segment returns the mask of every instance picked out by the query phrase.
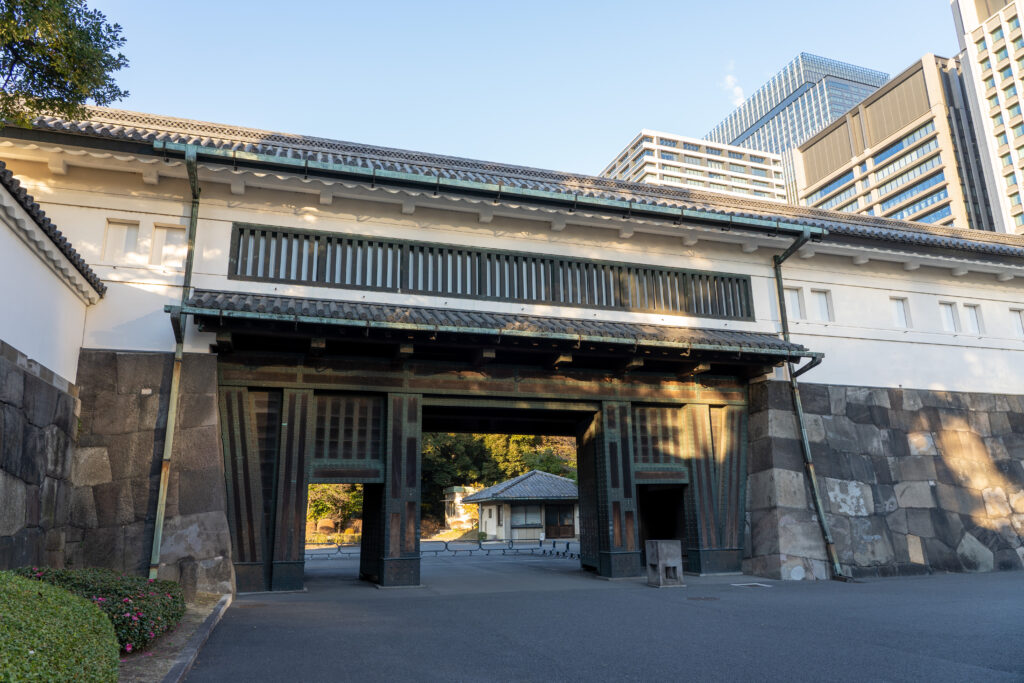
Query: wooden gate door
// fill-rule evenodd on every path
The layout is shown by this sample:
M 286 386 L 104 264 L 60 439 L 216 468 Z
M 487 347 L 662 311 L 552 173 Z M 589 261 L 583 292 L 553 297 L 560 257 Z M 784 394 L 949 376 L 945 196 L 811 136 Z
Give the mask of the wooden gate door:
M 222 387 L 220 395 L 220 405 L 228 507 L 237 590 L 241 592 L 298 589 L 302 587 L 306 501 L 305 462 L 308 447 L 312 396 L 311 391 Z

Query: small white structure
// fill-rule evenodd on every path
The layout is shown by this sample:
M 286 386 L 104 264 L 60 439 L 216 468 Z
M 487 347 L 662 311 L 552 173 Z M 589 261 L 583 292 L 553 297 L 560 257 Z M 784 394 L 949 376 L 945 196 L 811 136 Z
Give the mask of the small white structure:
M 464 504 L 464 498 L 480 490 L 477 486 L 453 486 L 444 489 L 445 513 L 445 527 L 451 529 L 473 529 L 476 525 L 476 511 L 471 504 Z
M 579 534 L 578 491 L 576 483 L 569 479 L 537 470 L 532 471 L 465 497 L 462 503 L 479 505 L 480 531 L 485 534 L 488 540 L 548 540 L 577 538 Z

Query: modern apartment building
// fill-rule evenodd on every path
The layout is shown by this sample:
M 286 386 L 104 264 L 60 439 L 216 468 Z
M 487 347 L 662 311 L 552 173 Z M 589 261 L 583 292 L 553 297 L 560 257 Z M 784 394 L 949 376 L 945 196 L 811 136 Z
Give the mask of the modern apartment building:
M 771 152 L 783 156 L 783 168 L 790 201 L 796 201 L 792 163 L 786 153 L 809 139 L 888 81 L 888 74 L 807 53 L 801 53 L 717 125 L 705 136 L 705 140 Z
M 1019 91 L 1024 89 L 1024 37 L 1021 30 L 1021 18 L 1024 14 L 1024 2 L 996 0 L 953 0 L 951 4 L 967 76 L 967 92 L 975 122 L 976 132 L 997 230 L 1008 232 L 1024 233 L 1024 209 L 1021 192 L 1024 173 L 1024 119 Z
M 605 177 L 672 187 L 685 187 L 740 196 L 752 196 L 764 200 L 784 202 L 786 198 L 780 155 L 769 153 L 651 130 L 643 129 L 600 174 Z
M 794 167 L 799 203 L 818 208 L 973 229 L 994 230 L 993 223 L 966 96 L 960 61 L 928 54 L 794 151 Z

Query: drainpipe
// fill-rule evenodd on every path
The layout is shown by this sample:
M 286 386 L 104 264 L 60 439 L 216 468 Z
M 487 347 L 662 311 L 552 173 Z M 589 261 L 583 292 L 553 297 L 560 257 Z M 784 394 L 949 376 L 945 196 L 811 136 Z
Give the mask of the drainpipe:
M 806 473 L 810 486 L 812 497 L 830 562 L 832 566 L 832 579 L 844 581 L 851 580 L 843 574 L 831 532 L 825 515 L 808 438 L 798 381 L 798 377 L 821 363 L 821 356 L 812 359 L 806 366 L 795 370 L 792 361 L 786 361 L 795 412 Z M 805 231 L 787 250 L 780 255 L 773 256 L 773 262 L 783 338 L 788 342 L 790 338 L 789 324 L 785 300 L 782 272 L 782 264 L 810 240 L 810 231 Z
M 185 318 L 180 313 L 172 315 L 171 321 L 175 337 L 175 348 L 171 381 L 168 413 L 165 432 L 156 518 L 149 573 L 149 578 L 153 579 L 157 577 L 160 560 L 163 526 L 165 518 L 166 500 L 175 429 L 177 421 L 183 351 Z M 191 194 L 191 201 L 187 237 L 187 247 L 184 276 L 179 311 L 185 307 L 191 286 L 200 191 L 197 174 L 196 156 L 197 148 L 190 144 L 185 150 L 185 162 Z

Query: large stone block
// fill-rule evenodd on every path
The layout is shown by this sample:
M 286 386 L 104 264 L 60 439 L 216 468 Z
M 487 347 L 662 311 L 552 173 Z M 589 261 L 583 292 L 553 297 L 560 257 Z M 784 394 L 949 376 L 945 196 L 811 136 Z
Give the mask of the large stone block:
M 851 454 L 847 456 L 849 464 L 852 480 L 870 484 L 877 483 L 873 459 L 881 457 L 877 455 L 873 456 L 856 454 Z
M 26 494 L 27 484 L 23 481 L 0 469 L 0 536 L 12 536 L 20 531 L 25 526 L 26 516 Z
M 827 436 L 827 441 L 830 448 L 838 452 L 857 453 L 863 452 L 855 424 L 844 416 L 827 416 L 822 418 Z
M 233 564 L 228 557 L 219 556 L 199 561 L 196 585 L 198 591 L 219 594 L 233 593 L 234 589 L 234 577 Z
M 183 394 L 217 394 L 217 357 L 212 354 L 186 354 L 183 361 L 181 386 Z M 785 383 L 768 383 L 772 384 L 781 384 L 785 387 Z
M 907 445 L 910 456 L 935 456 L 937 453 L 932 435 L 928 432 L 913 432 L 907 434 Z
M 182 394 L 179 410 L 179 425 L 183 428 L 210 426 L 216 426 L 218 422 L 218 407 L 216 394 L 211 393 L 207 394 Z
M 894 490 L 901 508 L 930 508 L 935 507 L 935 500 L 933 492 L 933 488 L 928 482 L 914 481 L 912 482 L 900 482 L 894 485 Z
M 922 540 L 925 548 L 925 555 L 928 565 L 934 569 L 945 571 L 958 572 L 963 571 L 963 567 L 955 550 L 936 538 L 927 538 Z
M 42 510 L 42 495 L 40 486 L 32 485 L 26 486 L 25 519 L 25 526 L 30 527 L 40 526 Z
M 994 567 L 994 555 L 993 551 L 980 542 L 972 533 L 965 533 L 960 543 L 957 547 L 956 553 L 965 570 L 969 572 L 983 572 L 992 571 Z
M 26 373 L 24 377 L 24 393 L 22 402 L 24 414 L 28 422 L 40 428 L 53 423 L 56 412 L 59 391 L 51 384 L 34 375 Z
M 894 550 L 884 521 L 877 517 L 856 517 L 850 519 L 851 535 L 854 545 L 854 563 L 860 566 L 882 565 L 892 563 L 895 558 Z
M 64 481 L 46 477 L 40 489 L 40 526 L 46 529 L 65 526 L 68 522 L 69 514 L 69 506 L 71 487 Z
M 124 434 L 133 432 L 138 430 L 140 411 L 140 397 L 136 394 L 105 394 L 92 405 L 92 418 L 89 430 L 95 434 Z
M 893 472 L 896 466 L 896 459 L 891 457 L 872 457 L 871 461 L 874 472 L 874 481 L 880 484 L 892 484 L 894 480 Z
M 40 484 L 45 474 L 47 457 L 42 429 L 25 421 L 21 438 L 21 452 L 10 456 L 4 464 L 3 468 L 30 484 Z
M 180 516 L 165 520 L 161 550 L 161 564 L 172 564 L 186 558 L 201 560 L 219 556 L 230 557 L 230 538 L 225 514 L 221 512 L 209 512 L 199 514 Z
M 165 385 L 169 386 L 173 359 L 173 355 L 168 353 L 157 353 L 131 352 L 131 353 L 116 353 L 116 368 L 117 378 L 116 389 L 119 394 L 139 394 L 147 389 L 152 395 L 159 394 L 161 387 Z
M 1005 571 L 1018 570 L 1024 567 L 1024 563 L 1019 553 L 1015 550 L 1006 549 L 995 552 L 994 557 L 995 570 L 1000 571 Z
M 783 511 L 779 517 L 779 548 L 782 555 L 822 560 L 828 560 L 820 525 L 815 515 L 808 510 L 800 510 L 792 509 Z
M 971 431 L 983 436 L 991 436 L 992 434 L 989 417 L 987 413 L 975 412 L 968 412 L 968 421 Z
M 829 389 L 829 385 L 815 384 L 800 384 L 801 399 L 804 411 L 810 415 L 826 415 L 831 414 L 831 402 Z
M 72 457 L 70 437 L 56 425 L 51 425 L 44 428 L 41 432 L 41 437 L 45 461 L 45 475 L 60 479 L 65 479 L 69 477 Z
M 101 392 L 116 392 L 117 384 L 117 353 L 112 351 L 82 350 L 79 356 L 77 379 L 80 395 L 84 400 L 86 396 L 91 397 Z
M 1000 518 L 1004 518 L 1008 517 L 1011 511 L 1010 505 L 1004 490 L 999 487 L 986 488 L 982 492 L 982 497 L 984 502 L 986 513 L 989 517 Z
M 5 403 L 17 408 L 22 406 L 24 391 L 24 371 L 15 364 L 4 358 L 0 358 L 0 403 Z
M 845 387 L 839 386 L 835 386 L 829 385 L 830 413 L 835 416 L 845 415 L 847 406 L 846 391 Z
M 937 479 L 934 461 L 934 457 L 930 455 L 914 455 L 901 458 L 897 460 L 898 470 L 898 479 L 901 481 L 932 481 Z
M 69 523 L 76 527 L 95 528 L 99 525 L 92 486 L 79 486 L 72 489 L 70 502 Z
M 907 510 L 903 509 L 897 509 L 886 515 L 886 523 L 889 529 L 895 533 L 904 534 L 908 533 Z
M 964 533 L 964 525 L 959 514 L 936 509 L 931 510 L 932 522 L 932 526 L 934 530 L 934 536 L 950 548 L 955 548 L 959 543 Z
M 180 471 L 206 470 L 221 467 L 222 459 L 220 448 L 220 432 L 216 426 L 201 426 L 176 430 L 172 451 L 172 460 L 174 467 Z
M 990 430 L 993 436 L 1001 436 L 1009 434 L 1013 432 L 1006 412 L 995 412 L 989 414 L 989 420 Z
M 115 435 L 107 437 L 108 445 L 107 449 L 112 479 L 117 480 L 151 476 L 159 473 L 160 462 L 162 454 L 155 443 L 153 431 L 142 431 L 127 434 Z
M 805 426 L 809 442 L 814 443 L 825 443 L 827 438 L 821 415 L 805 415 Z
M 886 457 L 903 457 L 910 454 L 906 436 L 906 433 L 899 429 L 892 428 L 881 431 L 883 452 Z
M 131 484 L 130 480 L 119 480 L 93 487 L 98 522 L 100 527 L 120 526 L 132 523 L 135 519 L 135 515 Z
M 806 508 L 807 502 L 805 478 L 802 473 L 789 470 L 772 469 L 760 472 L 749 476 L 747 485 L 750 492 L 749 497 L 753 509 L 758 509 L 779 507 L 796 508 Z
M 153 521 L 138 521 L 124 527 L 123 534 L 124 564 L 124 571 L 131 574 L 142 575 L 146 574 L 150 565 L 155 526 Z
M 842 515 L 826 514 L 826 519 L 829 525 L 835 547 L 841 563 L 846 564 L 850 564 L 854 562 L 854 545 L 851 535 L 851 527 L 849 518 Z
M 169 397 L 156 393 L 146 394 L 144 390 L 139 396 L 139 420 L 137 428 L 144 431 L 151 431 L 158 427 L 165 427 L 167 422 Z
M 1024 514 L 1024 490 L 1011 493 L 1008 497 L 1008 501 L 1012 510 L 1016 513 Z
M 984 513 L 984 503 L 979 494 L 963 487 L 937 483 L 934 489 L 939 508 L 959 514 L 975 515 Z
M 135 520 L 155 519 L 156 507 L 159 491 L 159 476 L 137 478 L 130 480 L 134 510 Z M 173 513 L 177 514 L 176 507 Z M 167 510 L 165 504 L 165 515 Z
M 988 413 L 996 410 L 996 395 L 987 393 L 963 393 L 962 398 L 966 404 L 968 410 L 979 413 Z
M 768 410 L 768 436 L 775 438 L 799 438 L 799 431 L 797 427 L 795 414 L 791 410 Z
M 902 401 L 900 406 L 894 406 L 906 411 L 917 411 L 924 407 L 919 393 L 917 390 L 909 389 L 900 390 Z
M 925 564 L 925 560 L 924 549 L 921 537 L 914 535 L 907 535 L 906 537 L 908 554 L 909 561 L 914 564 Z
M 73 449 L 71 469 L 71 483 L 75 486 L 92 486 L 110 482 L 112 477 L 107 447 L 80 447 Z
M 855 429 L 860 447 L 859 453 L 864 453 L 874 456 L 882 456 L 886 455 L 882 442 L 882 438 L 883 430 L 873 424 L 856 424 Z
M 920 508 L 909 508 L 906 510 L 907 520 L 907 532 L 917 536 L 930 537 L 936 536 L 932 521 L 932 510 Z
M 123 529 L 119 527 L 102 527 L 93 529 L 86 529 L 78 551 L 81 552 L 81 560 L 85 566 L 108 568 L 123 572 L 124 565 Z
M 223 511 L 225 507 L 225 483 L 221 474 L 215 470 L 193 470 L 180 473 L 180 477 L 178 485 L 178 515 L 190 515 L 215 511 Z
M 874 514 L 882 515 L 886 515 L 894 511 L 898 508 L 898 502 L 896 498 L 893 486 L 888 484 L 879 484 L 872 487 L 872 495 L 874 502 Z
M 750 551 L 752 556 L 777 554 L 779 550 L 779 525 L 780 511 L 776 508 L 766 508 L 768 509 L 755 510 L 751 512 L 751 542 Z
M 865 516 L 874 514 L 874 504 L 872 492 L 869 484 L 857 481 L 848 481 L 826 478 L 825 487 L 830 503 L 830 508 L 833 513 L 851 516 Z
M 748 471 L 752 473 L 774 468 L 802 471 L 803 467 L 803 457 L 799 440 L 795 439 L 773 439 L 765 437 L 760 439 L 750 441 L 748 460 Z

